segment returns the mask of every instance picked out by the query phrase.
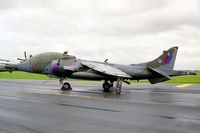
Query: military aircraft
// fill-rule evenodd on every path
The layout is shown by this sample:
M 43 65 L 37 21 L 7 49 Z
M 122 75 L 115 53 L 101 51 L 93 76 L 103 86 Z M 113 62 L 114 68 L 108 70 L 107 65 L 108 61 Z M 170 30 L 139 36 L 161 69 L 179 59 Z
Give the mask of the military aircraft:
M 196 73 L 187 72 L 183 71 L 173 70 L 174 65 L 178 48 L 179 47 L 173 47 L 165 51 L 163 51 L 162 55 L 155 59 L 151 61 L 139 64 L 122 65 L 120 64 L 112 64 L 107 62 L 107 58 L 104 62 L 92 61 L 78 59 L 74 56 L 68 54 L 68 52 L 61 53 L 53 52 L 49 52 L 38 54 L 40 55 L 32 56 L 27 60 L 26 53 L 24 53 L 25 59 L 18 59 L 22 62 L 18 64 L 6 64 L 5 69 L 12 71 L 23 71 L 33 73 L 38 73 L 47 75 L 50 77 L 59 78 L 62 85 L 61 90 L 72 90 L 71 85 L 67 82 L 63 83 L 64 79 L 70 78 L 75 79 L 98 80 L 104 80 L 103 86 L 104 92 L 109 92 L 111 87 L 113 87 L 114 80 L 116 83 L 115 89 L 117 94 L 121 94 L 122 82 L 129 84 L 131 83 L 126 80 L 135 80 L 148 79 L 151 84 L 159 83 L 160 82 L 170 80 L 172 76 L 189 75 L 195 75 Z

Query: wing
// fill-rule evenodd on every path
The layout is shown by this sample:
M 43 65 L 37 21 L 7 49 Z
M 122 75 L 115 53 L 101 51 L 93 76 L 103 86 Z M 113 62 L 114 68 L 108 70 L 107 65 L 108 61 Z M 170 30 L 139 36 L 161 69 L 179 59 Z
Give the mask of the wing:
M 132 77 L 128 74 L 124 72 L 117 68 L 113 67 L 113 66 L 106 63 L 89 62 L 86 61 L 82 62 L 81 63 L 81 64 L 87 67 L 96 71 L 107 75 L 119 77 L 126 78 L 130 78 Z

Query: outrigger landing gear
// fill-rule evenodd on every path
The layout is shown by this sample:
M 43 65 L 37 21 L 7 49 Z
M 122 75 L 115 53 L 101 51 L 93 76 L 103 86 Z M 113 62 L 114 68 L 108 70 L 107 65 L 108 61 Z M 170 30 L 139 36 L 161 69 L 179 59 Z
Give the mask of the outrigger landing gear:
M 67 82 L 63 83 L 63 82 L 65 78 L 62 78 L 58 81 L 60 81 L 60 84 L 62 84 L 61 90 L 72 90 L 71 85 Z
M 106 80 L 103 84 L 104 93 L 105 92 L 110 92 L 110 88 L 113 87 L 113 81 L 110 82 L 110 83 L 107 81 Z

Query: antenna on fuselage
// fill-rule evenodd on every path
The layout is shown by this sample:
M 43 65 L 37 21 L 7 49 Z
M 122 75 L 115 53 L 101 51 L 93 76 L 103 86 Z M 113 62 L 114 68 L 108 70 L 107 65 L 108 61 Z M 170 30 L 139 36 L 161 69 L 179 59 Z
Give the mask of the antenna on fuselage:
M 64 51 L 63 55 L 68 55 L 68 51 Z
M 107 63 L 108 59 L 107 59 L 103 62 Z
M 19 59 L 21 64 L 22 63 L 27 60 L 27 55 L 25 50 L 24 53 L 24 59 L 20 58 L 17 58 L 18 61 Z
M 24 53 L 25 60 L 27 60 L 27 55 L 25 50 Z

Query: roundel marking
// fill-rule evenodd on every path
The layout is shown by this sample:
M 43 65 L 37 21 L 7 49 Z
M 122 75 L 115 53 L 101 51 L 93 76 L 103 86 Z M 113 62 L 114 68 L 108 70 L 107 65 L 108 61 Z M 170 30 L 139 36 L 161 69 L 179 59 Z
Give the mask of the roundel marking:
M 163 62 L 162 61 L 161 59 L 158 59 L 158 62 L 159 64 Z
M 53 71 L 59 71 L 60 69 L 61 68 L 57 65 L 54 65 L 53 67 Z

